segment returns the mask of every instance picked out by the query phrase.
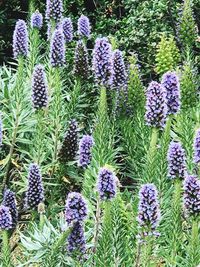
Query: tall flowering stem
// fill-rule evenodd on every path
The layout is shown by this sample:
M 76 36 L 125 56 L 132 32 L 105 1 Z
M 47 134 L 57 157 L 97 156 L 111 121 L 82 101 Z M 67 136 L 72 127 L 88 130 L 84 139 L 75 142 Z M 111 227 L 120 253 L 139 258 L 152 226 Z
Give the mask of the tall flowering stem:
M 49 39 L 50 39 L 53 32 L 59 25 L 62 19 L 63 15 L 63 1 L 61 0 L 46 0 L 46 12 L 45 17 L 47 21 L 48 27 L 48 35 Z
M 195 176 L 191 175 L 187 175 L 187 176 L 184 181 L 184 209 L 187 216 L 191 220 L 192 224 L 192 229 L 189 242 L 187 251 L 189 260 L 192 265 L 193 266 L 197 266 L 199 263 L 198 249 L 197 248 L 199 244 L 199 228 L 200 208 L 200 180 Z
M 36 139 L 34 143 L 37 150 L 33 152 L 35 156 L 34 161 L 40 164 L 42 151 L 44 146 L 45 134 L 45 121 L 46 109 L 48 105 L 48 88 L 46 74 L 43 65 L 39 64 L 35 66 L 32 77 L 32 105 L 35 111 L 36 119 L 37 119 L 36 132 L 35 137 L 36 135 Z
M 2 232 L 2 260 L 3 266 L 10 266 L 11 264 L 10 248 L 9 243 L 8 232 L 13 226 L 12 217 L 9 208 L 3 205 L 1 205 L 0 208 L 0 229 Z
M 51 88 L 54 90 L 51 92 L 52 98 L 51 110 L 53 117 L 53 124 L 52 122 L 54 137 L 54 141 L 53 148 L 54 146 L 53 159 L 53 165 L 52 174 L 53 176 L 57 162 L 58 156 L 59 140 L 61 129 L 62 114 L 63 104 L 64 106 L 62 95 L 62 78 L 61 80 L 62 74 L 62 68 L 64 67 L 65 61 L 65 49 L 64 36 L 63 32 L 59 29 L 54 31 L 51 42 L 50 57 L 50 61 L 51 67 L 49 75 L 52 83 Z
M 177 241 L 180 240 L 180 236 L 182 235 L 182 218 L 181 214 L 182 208 L 181 202 L 182 190 L 182 179 L 184 179 L 186 174 L 186 159 L 185 152 L 180 142 L 176 142 L 172 141 L 170 144 L 167 157 L 168 163 L 168 177 L 172 179 L 174 183 L 174 189 L 172 201 L 171 214 L 172 218 L 172 222 L 170 230 L 173 234 L 172 236 L 173 240 L 171 250 L 171 258 L 172 264 L 176 264 L 175 263 L 177 259 L 176 257 L 180 247 L 180 242 Z
M 31 15 L 31 28 L 29 29 L 30 39 L 30 51 L 29 60 L 30 72 L 31 74 L 33 70 L 35 66 L 35 65 L 39 63 L 40 54 L 41 42 L 40 30 L 43 24 L 43 18 L 42 14 L 37 11 Z
M 159 130 L 161 130 L 165 127 L 166 121 L 167 110 L 166 97 L 166 92 L 165 88 L 158 83 L 154 81 L 152 81 L 149 85 L 147 89 L 146 96 L 146 110 L 145 117 L 147 125 L 148 125 L 153 128 L 152 129 L 152 134 L 151 138 L 150 145 L 147 157 L 148 163 L 148 167 L 151 171 L 150 165 L 151 167 L 155 161 L 155 157 L 157 148 L 157 143 Z M 152 174 L 149 175 L 152 176 Z
M 161 85 L 165 88 L 166 92 L 167 108 L 167 112 L 168 116 L 164 133 L 164 138 L 167 144 L 169 143 L 169 139 L 170 135 L 171 123 L 174 115 L 175 116 L 180 110 L 181 105 L 180 96 L 180 84 L 179 79 L 176 73 L 174 72 L 168 71 L 170 72 L 166 72 L 162 77 Z
M 28 54 L 28 35 L 26 23 L 22 20 L 19 20 L 16 24 L 15 29 L 13 35 L 13 53 L 18 63 L 14 88 L 14 95 L 15 111 L 15 115 L 13 118 L 13 127 L 11 139 L 11 143 L 9 151 L 7 165 L 5 169 L 5 173 L 2 184 L 2 194 L 4 191 L 6 186 L 8 186 L 10 177 L 10 173 L 12 158 L 14 153 L 16 142 L 18 132 L 19 128 L 19 123 L 20 123 L 19 119 L 21 112 L 21 104 L 23 100 L 21 96 L 24 89 L 24 72 L 25 74 L 24 61 Z M 13 113 L 12 111 L 9 112 Z
M 160 220 L 160 208 L 158 200 L 158 193 L 156 188 L 154 184 L 145 184 L 140 188 L 139 195 L 138 217 L 137 217 L 139 225 L 139 237 L 138 246 L 140 246 L 141 241 L 142 243 L 142 251 L 144 258 L 144 266 L 151 266 L 151 261 L 152 251 L 154 244 L 154 238 L 159 236 L 159 233 L 157 232 L 157 228 L 159 224 Z

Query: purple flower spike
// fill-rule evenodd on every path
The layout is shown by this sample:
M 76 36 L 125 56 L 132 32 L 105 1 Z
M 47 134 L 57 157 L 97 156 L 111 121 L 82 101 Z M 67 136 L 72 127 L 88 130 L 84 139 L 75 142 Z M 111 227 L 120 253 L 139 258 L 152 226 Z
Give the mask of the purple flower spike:
M 166 95 L 167 100 L 168 114 L 176 114 L 180 109 L 180 88 L 179 79 L 175 72 L 168 72 L 163 75 L 161 84 L 166 90 L 166 92 L 167 96 Z
M 68 225 L 71 225 L 75 223 L 84 221 L 86 219 L 88 212 L 87 205 L 85 200 L 81 194 L 76 192 L 72 192 L 70 193 L 69 193 L 66 200 L 65 211 L 65 218 Z
M 198 164 L 200 163 L 200 130 L 199 128 L 196 132 L 196 135 L 194 141 L 194 146 L 193 144 L 194 150 L 194 161 L 197 165 Z
M 173 178 L 171 179 L 179 178 L 184 179 L 186 172 L 186 160 L 185 151 L 182 146 L 180 142 L 176 142 L 172 141 L 170 144 L 167 157 L 168 161 L 168 177 Z
M 12 229 L 13 225 L 11 214 L 9 208 L 3 205 L 1 205 L 0 208 L 0 229 L 3 230 L 7 230 Z
M 3 205 L 9 208 L 10 213 L 12 218 L 12 228 L 16 228 L 15 227 L 18 221 L 18 212 L 16 204 L 16 200 L 15 193 L 8 189 L 7 189 L 4 194 L 3 199 Z
M 76 120 L 71 120 L 69 124 L 69 128 L 64 138 L 64 140 L 60 149 L 59 153 L 59 157 L 60 161 L 65 162 L 71 161 L 76 159 L 75 158 L 78 150 L 78 126 Z
M 106 168 L 101 168 L 98 177 L 97 190 L 98 190 L 100 197 L 101 200 L 109 200 L 115 197 L 117 190 L 117 178 L 114 173 L 110 170 Z
M 158 193 L 156 188 L 155 185 L 151 184 L 146 184 L 141 187 L 141 188 L 139 192 L 139 201 L 138 214 L 138 218 L 139 226 L 141 230 L 141 236 L 144 237 L 150 235 L 159 235 L 156 231 L 156 229 L 160 221 L 160 209 L 158 199 Z
M 200 215 L 200 183 L 199 179 L 195 176 L 188 175 L 185 179 L 184 182 L 184 206 L 188 215 L 193 216 L 198 215 L 196 216 Z
M 83 41 L 81 40 L 77 42 L 77 45 L 75 51 L 74 69 L 74 74 L 78 77 L 84 79 L 88 79 L 89 73 L 89 69 L 88 54 L 87 49 Z
M 37 11 L 36 12 L 32 14 L 31 19 L 31 27 L 34 28 L 41 29 L 43 24 L 43 17 L 41 13 Z
M 82 37 L 88 37 L 90 36 L 91 28 L 90 23 L 88 17 L 87 17 L 83 15 L 82 14 L 78 20 L 78 35 Z
M 92 62 L 95 79 L 98 85 L 107 86 L 109 82 L 111 73 L 111 46 L 107 38 L 103 37 L 105 38 L 97 38 L 95 44 L 93 52 L 93 57 Z
M 28 188 L 26 193 L 25 206 L 27 208 L 37 208 L 40 203 L 44 201 L 44 190 L 42 182 L 42 178 L 40 170 L 38 165 L 36 164 L 30 164 L 28 178 Z
M 47 107 L 48 103 L 48 92 L 47 81 L 45 71 L 43 66 L 39 64 L 40 65 L 36 65 L 33 72 L 32 81 L 32 102 L 33 106 L 35 109 L 39 109 Z
M 13 54 L 15 59 L 19 57 L 20 56 L 27 56 L 28 52 L 28 35 L 27 26 L 24 20 L 18 20 L 16 24 L 13 36 Z
M 125 87 L 127 82 L 127 75 L 123 58 L 122 52 L 120 50 L 116 50 L 113 52 L 112 59 L 111 70 L 111 74 L 110 83 L 112 88 L 120 89 Z
M 50 51 L 50 62 L 53 68 L 54 67 L 63 67 L 65 62 L 65 49 L 64 36 L 63 32 L 59 29 L 57 30 L 55 30 L 52 37 Z
M 49 22 L 49 20 L 53 20 L 57 23 L 61 21 L 62 17 L 63 9 L 63 4 L 62 0 L 47 0 L 46 3 L 46 18 Z
M 78 222 L 76 222 L 73 226 L 72 230 L 68 238 L 68 241 L 67 250 L 70 254 L 75 252 L 77 253 L 84 254 L 86 250 L 86 243 L 84 233 L 84 229 L 82 223 Z
M 91 154 L 91 150 L 94 143 L 92 136 L 86 135 L 84 135 L 80 141 L 79 146 L 79 166 L 85 168 L 90 164 L 92 156 Z
M 148 125 L 154 127 L 160 128 L 164 128 L 166 121 L 167 110 L 166 97 L 166 92 L 164 88 L 158 83 L 154 81 L 152 81 L 149 85 L 147 89 L 146 96 L 146 112 L 145 117 L 147 124 Z
M 62 21 L 62 22 L 61 26 L 64 34 L 65 40 L 66 44 L 67 43 L 73 40 L 73 26 L 72 22 L 70 18 L 64 18 Z

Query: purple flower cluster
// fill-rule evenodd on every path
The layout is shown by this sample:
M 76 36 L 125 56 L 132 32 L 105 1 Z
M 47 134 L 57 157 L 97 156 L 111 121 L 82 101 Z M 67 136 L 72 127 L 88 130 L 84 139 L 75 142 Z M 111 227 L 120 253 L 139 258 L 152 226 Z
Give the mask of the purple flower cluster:
M 111 46 L 107 38 L 103 37 L 104 38 L 97 38 L 95 44 L 93 52 L 93 57 L 92 61 L 93 69 L 95 77 L 96 83 L 103 86 L 107 86 L 109 82 L 111 73 Z
M 159 234 L 155 231 L 160 221 L 160 209 L 158 199 L 158 193 L 156 188 L 155 185 L 151 184 L 146 184 L 141 187 L 141 188 L 139 192 L 139 200 L 138 215 L 138 219 L 139 225 L 141 229 L 142 235 L 144 237 L 148 235 L 157 235 Z
M 84 168 L 85 168 L 90 164 L 92 156 L 91 153 L 92 145 L 93 147 L 94 143 L 92 136 L 88 135 L 84 135 L 80 141 L 79 146 L 79 160 L 78 165 Z
M 34 28 L 41 29 L 43 24 L 43 17 L 41 13 L 37 11 L 31 15 L 31 27 Z
M 127 75 L 124 62 L 122 52 L 118 49 L 114 51 L 112 55 L 111 66 L 111 72 L 110 83 L 112 88 L 116 88 L 119 89 L 125 87 L 125 86 L 127 82 Z
M 185 151 L 182 146 L 180 142 L 176 142 L 172 141 L 170 144 L 167 157 L 168 161 L 168 177 L 173 178 L 171 179 L 180 178 L 184 179 L 186 172 L 186 160 Z
M 27 208 L 37 208 L 40 203 L 44 201 L 44 190 L 42 182 L 42 178 L 40 170 L 38 165 L 34 163 L 35 164 L 30 164 L 28 176 L 28 188 L 26 193 L 25 206 Z
M 179 79 L 175 72 L 171 72 L 169 71 L 163 75 L 161 84 L 166 90 L 166 96 L 167 102 L 168 114 L 176 114 L 180 109 L 180 88 Z
M 64 65 L 65 61 L 65 49 L 64 36 L 63 32 L 59 29 L 57 30 L 55 30 L 52 37 L 50 49 L 50 62 L 53 68 L 54 67 L 61 67 Z
M 78 20 L 78 35 L 82 37 L 88 37 L 90 36 L 91 28 L 90 23 L 88 17 L 87 17 L 83 15 L 82 14 Z
M 20 56 L 27 56 L 28 52 L 28 35 L 27 26 L 24 20 L 18 20 L 16 24 L 13 36 L 13 54 L 15 59 L 19 57 Z
M 194 161 L 197 165 L 198 164 L 200 163 L 200 130 L 199 128 L 196 132 L 195 138 L 194 141 L 194 146 L 193 144 L 194 150 Z
M 97 190 L 100 196 L 100 199 L 103 200 L 109 200 L 115 197 L 117 190 L 117 178 L 114 173 L 110 170 L 106 168 L 101 168 L 98 175 Z
M 12 219 L 9 208 L 3 205 L 1 205 L 0 208 L 0 229 L 3 230 L 8 230 L 12 228 L 13 226 Z
M 53 20 L 57 23 L 61 21 L 62 17 L 63 9 L 63 5 L 62 0 L 47 0 L 46 3 L 46 18 L 49 22 L 49 20 Z
M 148 125 L 154 127 L 160 128 L 164 128 L 166 121 L 167 110 L 166 97 L 166 92 L 164 88 L 158 83 L 154 81 L 152 81 L 149 85 L 147 89 L 146 96 L 146 112 L 145 116 L 147 124 Z
M 84 79 L 88 79 L 89 73 L 89 69 L 88 54 L 87 49 L 83 41 L 81 39 L 79 42 L 78 40 L 75 51 L 74 68 L 74 74 L 78 77 Z
M 8 207 L 12 218 L 12 227 L 13 229 L 16 225 L 18 221 L 18 212 L 16 204 L 16 200 L 15 193 L 8 189 L 4 192 L 3 201 L 3 205 L 6 207 Z
M 69 236 L 68 237 L 68 242 L 67 249 L 70 254 L 73 253 L 77 252 L 83 254 L 85 253 L 86 249 L 86 243 L 85 239 L 84 232 L 83 224 L 80 222 L 76 222 L 73 226 L 72 230 Z
M 85 220 L 87 216 L 88 212 L 88 210 L 87 205 L 85 200 L 81 194 L 76 192 L 73 192 L 69 193 L 66 200 L 65 211 L 65 218 L 68 225 L 71 225 L 75 223 L 79 222 L 79 223 Z
M 189 215 L 200 215 L 200 180 L 195 176 L 189 175 L 185 178 L 184 183 L 184 206 L 186 210 Z
M 48 92 L 47 81 L 45 73 L 44 68 L 43 66 L 39 64 L 40 65 L 36 65 L 33 72 L 32 81 L 32 103 L 34 108 L 37 109 L 43 108 L 47 107 L 48 103 Z
M 65 162 L 71 161 L 75 159 L 77 153 L 78 147 L 78 126 L 76 120 L 71 120 L 69 124 L 69 128 L 66 134 L 65 135 L 64 140 L 60 149 L 59 153 L 59 157 L 60 161 Z
M 72 42 L 73 36 L 73 26 L 72 22 L 70 18 L 64 18 L 62 21 L 61 25 L 65 40 L 66 43 L 70 42 L 71 40 Z

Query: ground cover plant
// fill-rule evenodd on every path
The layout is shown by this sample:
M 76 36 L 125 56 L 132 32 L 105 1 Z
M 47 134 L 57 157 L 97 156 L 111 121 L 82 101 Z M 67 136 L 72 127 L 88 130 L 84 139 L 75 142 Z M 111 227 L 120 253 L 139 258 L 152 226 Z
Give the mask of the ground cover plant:
M 68 4 L 60 0 L 47 0 L 44 13 L 39 10 L 35 1 L 30 1 L 29 12 L 26 20 L 21 19 L 16 22 L 13 34 L 13 59 L 2 66 L 0 70 L 0 154 L 1 158 L 0 187 L 0 267 L 19 266 L 62 267 L 66 266 L 129 267 L 178 266 L 197 267 L 200 263 L 200 116 L 198 58 L 198 30 L 193 13 L 197 3 L 189 0 L 180 3 L 181 11 L 174 29 L 174 34 L 166 29 L 156 31 L 157 43 L 150 43 L 148 49 L 151 53 L 152 66 L 138 63 L 145 49 L 139 41 L 137 49 L 140 54 L 129 50 L 129 42 L 132 38 L 119 40 L 119 35 L 111 31 L 108 36 L 103 34 L 101 30 L 93 31 L 92 23 L 83 11 L 77 20 L 64 16 Z M 174 7 L 169 4 L 170 12 L 175 16 Z M 159 3 L 162 7 L 163 1 L 154 1 Z M 142 21 L 136 21 L 142 27 Z M 131 27 L 126 29 L 131 32 Z

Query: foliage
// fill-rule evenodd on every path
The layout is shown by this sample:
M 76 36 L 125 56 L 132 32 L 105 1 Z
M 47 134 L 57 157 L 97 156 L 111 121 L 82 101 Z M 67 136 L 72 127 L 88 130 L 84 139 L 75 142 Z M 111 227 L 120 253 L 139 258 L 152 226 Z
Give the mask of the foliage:
M 200 127 L 199 99 L 197 84 L 199 80 L 194 47 L 190 45 L 190 51 L 179 50 L 176 35 L 176 25 L 179 1 L 154 0 L 144 1 L 135 0 L 119 1 L 94 1 L 90 9 L 86 2 L 65 0 L 65 15 L 70 16 L 74 25 L 74 38 L 66 44 L 65 63 L 62 67 L 51 66 L 49 57 L 50 41 L 46 37 L 46 23 L 41 30 L 31 28 L 28 22 L 29 44 L 29 53 L 27 57 L 18 57 L 17 60 L 0 68 L 0 99 L 3 136 L 0 148 L 0 200 L 3 199 L 4 189 L 8 187 L 16 193 L 19 218 L 16 229 L 0 231 L 1 241 L 0 262 L 9 262 L 9 266 L 73 267 L 115 267 L 119 266 L 126 267 L 181 266 L 196 267 L 200 262 L 199 216 L 188 216 L 183 205 L 183 189 L 181 177 L 177 177 L 172 181 L 168 176 L 167 152 L 171 141 L 179 141 L 186 152 L 187 173 L 199 176 L 199 166 L 194 162 L 193 143 L 196 129 Z M 145 118 L 146 85 L 150 78 L 158 81 L 162 74 L 170 70 L 177 70 L 181 85 L 181 107 L 177 114 L 168 114 L 165 127 L 159 129 L 154 125 L 148 126 Z M 110 39 L 114 48 L 123 49 L 124 65 L 118 69 L 115 75 L 123 74 L 126 70 L 128 76 L 124 86 L 123 97 L 119 94 L 120 106 L 115 97 L 118 93 L 110 84 L 96 84 L 94 72 L 91 67 L 93 43 L 96 36 L 111 34 Z M 91 38 L 83 37 L 81 42 L 88 48 L 88 79 L 81 79 L 74 74 L 75 48 L 78 40 L 76 23 L 81 11 L 89 17 L 92 23 Z M 91 151 L 91 161 L 85 165 L 79 166 L 80 153 L 73 150 L 73 157 L 65 161 L 60 160 L 59 152 L 70 122 L 77 121 L 77 134 L 69 134 L 68 138 L 72 138 L 75 143 L 74 149 L 78 150 L 78 143 L 84 135 L 92 136 L 94 142 Z M 38 64 L 42 64 L 47 77 L 48 105 L 34 109 L 31 98 L 33 69 Z M 27 209 L 24 202 L 28 186 L 28 168 L 31 163 L 37 163 L 41 171 L 40 184 L 38 188 L 37 180 L 33 178 L 31 190 L 33 202 L 37 204 L 35 189 L 44 188 L 45 201 L 36 206 L 31 205 L 32 209 Z M 100 168 L 111 170 L 113 176 L 105 182 L 101 180 L 104 190 L 112 183 L 115 192 L 110 200 L 102 198 L 97 189 Z M 146 188 L 155 188 L 155 195 L 142 211 L 141 193 L 145 203 L 146 193 L 140 190 L 141 186 L 150 183 Z M 83 195 L 87 217 L 83 215 L 79 198 L 72 199 L 68 209 L 65 201 L 70 192 L 77 192 Z M 78 247 L 82 239 L 87 242 L 83 252 L 71 254 L 68 248 L 69 236 Z M 156 98 L 157 91 L 150 96 L 154 100 L 153 115 L 159 121 L 164 112 L 158 113 L 159 104 Z M 84 217 L 84 221 L 78 221 L 82 236 L 77 233 L 74 223 L 69 224 L 72 208 L 75 222 L 79 211 L 79 218 Z M 29 15 L 39 7 L 44 15 L 44 4 L 34 0 L 29 3 Z M 182 40 L 185 46 L 191 44 L 185 36 Z M 148 217 L 143 220 L 144 226 L 139 219 L 139 214 Z M 185 19 L 183 15 L 181 28 L 185 27 Z M 167 104 L 163 87 L 163 103 Z M 41 100 L 37 91 L 37 101 Z M 39 89 L 41 80 L 37 79 Z

